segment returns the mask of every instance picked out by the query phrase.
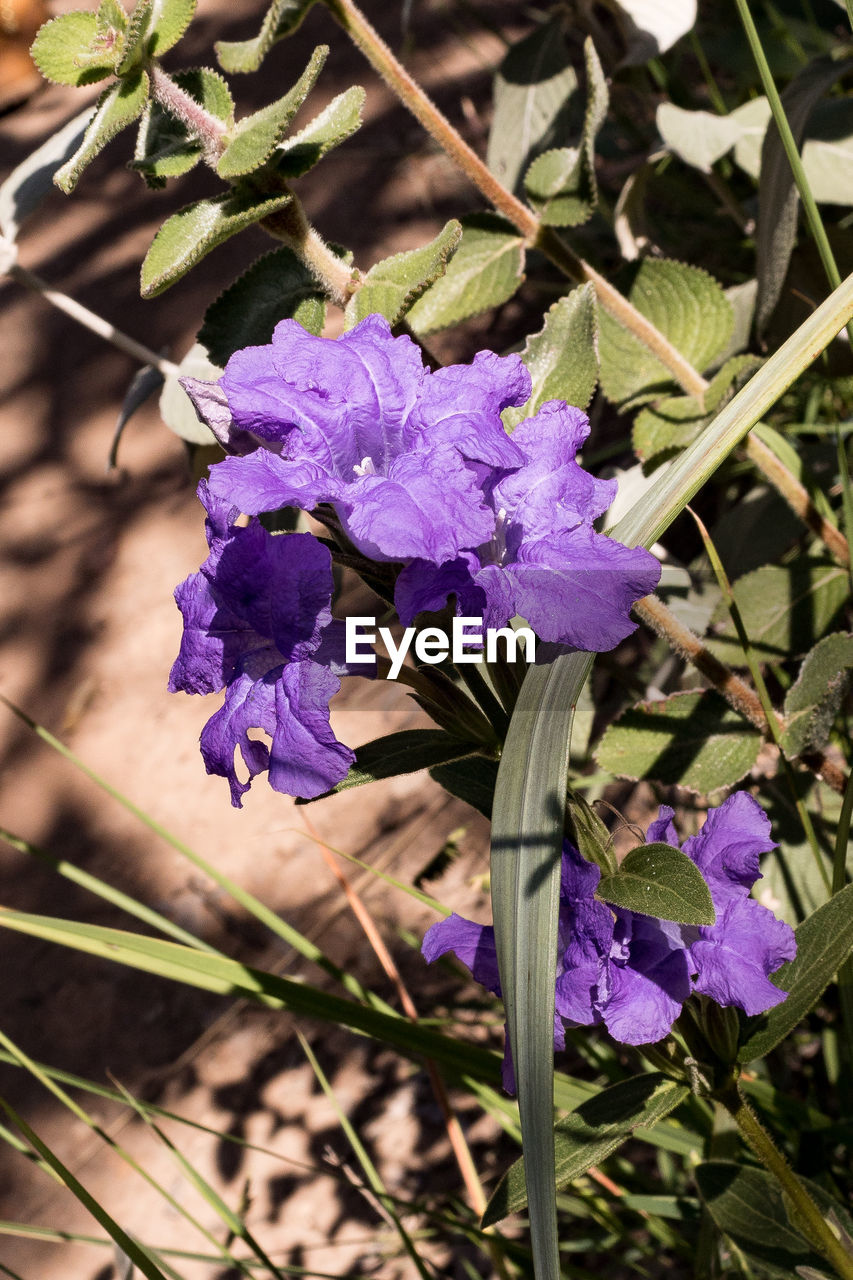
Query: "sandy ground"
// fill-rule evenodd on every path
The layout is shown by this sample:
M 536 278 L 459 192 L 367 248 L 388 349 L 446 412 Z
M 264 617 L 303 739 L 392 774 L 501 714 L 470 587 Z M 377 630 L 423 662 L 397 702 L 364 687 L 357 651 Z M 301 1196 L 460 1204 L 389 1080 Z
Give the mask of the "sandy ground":
M 395 997 L 305 823 L 306 813 L 321 838 L 406 880 L 462 825 L 462 855 L 440 883 L 441 898 L 461 911 L 488 912 L 477 876 L 485 868 L 486 824 L 420 774 L 299 809 L 258 781 L 241 812 L 230 808 L 225 781 L 204 775 L 197 734 L 217 702 L 167 694 L 165 684 L 181 629 L 171 590 L 205 555 L 202 523 L 182 444 L 161 423 L 153 401 L 132 420 L 122 444 L 120 472 L 107 475 L 105 463 L 118 409 L 136 365 L 17 284 L 0 284 L 0 485 L 1 691 L 60 737 L 112 785 L 391 1000 Z M 100 1082 L 114 1078 L 201 1123 L 272 1149 L 252 1153 L 203 1131 L 168 1130 L 232 1207 L 249 1197 L 248 1223 L 276 1259 L 331 1274 L 411 1275 L 374 1207 L 348 1185 L 338 1166 L 355 1164 L 330 1105 L 315 1084 L 287 1016 L 256 1011 L 2 930 L 2 1029 L 33 1057 Z M 237 957 L 317 981 L 317 972 L 269 936 L 212 883 L 4 710 L 0 714 L 0 822 L 5 828 L 125 890 Z M 21 263 L 139 339 L 178 358 L 190 346 L 211 297 L 270 244 L 259 231 L 231 241 L 164 297 L 146 304 L 138 296 L 138 265 L 159 221 L 186 201 L 214 189 L 209 175 L 191 175 L 166 192 L 150 194 L 124 167 L 130 135 L 123 135 L 87 172 L 73 198 L 52 193 L 21 236 Z M 263 73 L 235 84 L 245 111 L 285 91 L 317 42 L 333 44 L 315 106 L 359 78 L 369 90 L 365 129 L 302 185 L 307 208 L 328 238 L 351 244 L 361 265 L 431 237 L 450 214 L 477 207 L 476 199 L 408 116 L 396 107 L 318 5 L 296 39 L 274 50 Z M 455 1185 L 457 1176 L 424 1072 L 373 1044 L 306 1021 L 304 1029 L 392 1191 L 407 1197 Z M 213 1251 L 172 1208 L 22 1072 L 3 1068 L 2 1091 L 124 1228 L 160 1245 Z M 409 63 L 478 144 L 486 127 L 479 112 L 502 43 L 488 32 L 464 41 L 442 25 L 442 4 L 419 16 Z M 124 915 L 4 844 L 0 864 L 4 905 L 125 928 Z M 4 1145 L 0 1153 L 2 1218 L 98 1235 L 90 1217 L 40 1170 Z M 421 934 L 435 916 L 371 876 L 348 868 L 415 996 L 428 1011 L 439 982 L 399 934 Z M 221 1242 L 224 1228 L 152 1134 L 111 1104 L 89 1099 L 90 1112 Z M 92 1245 L 43 1243 L 0 1238 L 0 1260 L 28 1280 L 106 1280 L 112 1274 L 109 1251 Z M 339 696 L 332 721 L 340 738 L 355 745 L 388 730 L 422 723 L 421 713 L 396 687 L 361 683 Z M 83 104 L 72 90 L 47 86 L 0 121 L 4 173 Z M 251 34 L 263 6 L 243 5 L 239 23 L 225 0 L 200 0 L 198 21 L 169 63 L 210 62 L 213 39 Z M 493 1128 L 470 1112 L 475 1157 L 488 1175 L 498 1161 Z M 466 358 L 482 341 L 489 317 L 438 348 L 444 358 Z M 180 1264 L 186 1279 L 226 1275 L 217 1264 Z M 373 4 L 372 13 L 399 46 L 398 16 Z

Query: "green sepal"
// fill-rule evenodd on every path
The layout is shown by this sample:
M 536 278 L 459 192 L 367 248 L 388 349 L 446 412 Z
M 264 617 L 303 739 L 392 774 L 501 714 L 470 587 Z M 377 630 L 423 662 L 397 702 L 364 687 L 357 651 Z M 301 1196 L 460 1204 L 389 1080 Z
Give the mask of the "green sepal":
M 497 762 L 487 757 L 474 755 L 446 764 L 435 766 L 429 769 L 430 777 L 452 795 L 468 804 L 484 815 L 487 819 L 491 819 L 498 768 Z
M 246 41 L 234 42 L 219 41 L 215 46 L 217 58 L 223 70 L 233 73 L 256 72 L 273 45 L 296 30 L 316 0 L 274 0 L 264 18 L 260 33 L 255 37 Z
M 462 237 L 458 247 L 443 276 L 432 285 L 414 305 L 408 314 L 408 322 L 417 333 L 426 334 L 455 324 L 506 302 L 516 291 L 524 279 L 524 237 L 506 220 L 494 214 L 472 214 L 461 219 Z
M 345 310 L 345 328 L 349 329 L 372 312 L 382 314 L 393 327 L 402 319 L 421 295 L 445 273 L 447 266 L 461 239 L 462 227 L 458 221 L 451 219 L 434 239 L 422 247 L 394 255 L 379 262 L 372 267 L 358 290 L 349 301 Z
M 589 404 L 598 381 L 598 328 L 594 285 L 589 283 L 579 286 L 551 306 L 545 316 L 543 329 L 528 338 L 521 357 L 531 376 L 533 393 L 523 408 L 507 408 L 502 415 L 505 426 L 510 430 L 524 419 L 534 415 L 545 401 L 559 399 L 583 409 Z
M 195 13 L 198 0 L 158 0 L 152 25 L 149 49 L 149 56 L 160 57 L 177 43 L 187 30 Z
M 124 52 L 123 58 L 116 68 L 117 75 L 125 75 L 140 63 L 148 59 L 150 52 L 151 33 L 150 26 L 155 0 L 139 0 L 130 15 L 125 35 Z
M 611 835 L 603 821 L 581 794 L 570 787 L 567 794 L 567 833 L 585 860 L 598 866 L 607 874 L 613 874 L 618 870 Z
M 245 347 L 268 344 L 277 323 L 286 318 L 293 318 L 309 332 L 319 335 L 324 327 L 326 305 L 324 295 L 315 278 L 291 249 L 283 247 L 262 256 L 212 303 L 205 315 L 199 338 L 217 364 L 224 366 L 235 351 Z
M 644 462 L 663 454 L 668 456 L 692 443 L 727 399 L 741 387 L 762 363 L 760 357 L 749 355 L 737 355 L 725 363 L 710 382 L 701 402 L 693 396 L 668 396 L 643 408 L 636 416 L 632 432 L 632 444 L 637 457 Z
M 100 97 L 79 149 L 54 175 L 54 184 L 67 194 L 73 191 L 83 170 L 118 132 L 135 121 L 142 113 L 148 100 L 149 78 L 145 71 L 139 70 L 110 85 Z
M 686 854 L 664 842 L 653 842 L 635 848 L 628 853 L 615 873 L 601 878 L 596 893 L 601 900 L 622 908 L 661 919 L 689 925 L 714 925 L 716 917 L 710 891 L 699 869 Z
M 238 186 L 231 191 L 187 206 L 170 217 L 158 231 L 142 264 L 141 277 L 141 296 L 148 298 L 155 296 L 172 285 L 214 248 L 241 230 L 284 208 L 292 198 L 288 193 L 268 197 L 247 186 Z
M 243 176 L 261 167 L 269 158 L 315 83 L 329 52 L 328 46 L 317 46 L 314 51 L 307 67 L 291 90 L 280 99 L 237 123 L 217 164 L 217 174 L 225 180 Z
M 307 172 L 328 152 L 351 136 L 361 125 L 361 116 L 365 98 L 365 91 L 361 86 L 355 85 L 338 95 L 299 132 L 283 140 L 279 145 L 275 164 L 277 173 L 288 179 L 298 177 Z
M 469 757 L 478 751 L 480 744 L 457 738 L 442 730 L 425 729 L 421 730 L 403 730 L 372 741 L 356 749 L 356 759 L 345 778 L 328 792 L 314 799 L 319 799 L 379 780 L 406 774 Z M 296 803 L 300 805 L 314 802 L 298 798 Z
M 151 100 L 143 116 L 138 133 L 134 157 L 129 166 L 142 173 L 149 185 L 157 187 L 164 186 L 166 179 L 184 174 L 192 169 L 202 157 L 203 151 L 200 142 L 189 133 L 185 125 L 158 103 Z M 176 84 L 228 127 L 233 123 L 234 104 L 226 82 L 218 73 L 207 68 L 194 68 L 175 73 L 173 78 Z
M 650 1128 L 673 1111 L 689 1094 L 689 1088 L 660 1073 L 646 1073 L 614 1084 L 581 1104 L 554 1127 L 557 1189 L 563 1189 L 614 1152 L 640 1127 Z M 524 1157 L 513 1164 L 503 1176 L 491 1198 L 481 1221 L 481 1227 L 488 1227 L 525 1208 L 528 1201 L 525 1182 Z
M 113 74 L 115 56 L 102 42 L 97 15 L 89 12 L 73 11 L 51 19 L 40 28 L 31 47 L 30 53 L 38 69 L 45 78 L 53 82 L 78 87 L 97 82 Z
M 786 724 L 781 744 L 786 756 L 793 757 L 809 750 L 820 750 L 826 745 L 832 726 L 849 683 L 850 671 L 853 666 L 853 634 L 839 633 L 824 638 L 806 655 L 796 681 L 786 694 L 784 709 Z

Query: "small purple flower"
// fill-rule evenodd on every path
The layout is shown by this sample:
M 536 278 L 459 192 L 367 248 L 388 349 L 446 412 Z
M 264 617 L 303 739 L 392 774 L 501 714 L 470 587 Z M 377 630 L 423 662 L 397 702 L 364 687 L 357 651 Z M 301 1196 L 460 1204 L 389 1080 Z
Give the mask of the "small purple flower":
M 555 1048 L 563 1043 L 563 1022 L 577 1026 L 603 1023 L 615 1039 L 634 1045 L 653 1043 L 665 1037 L 692 991 L 705 995 L 723 1006 L 736 1006 L 751 1015 L 766 1011 L 785 999 L 786 994 L 769 981 L 769 975 L 797 953 L 793 930 L 748 895 L 759 874 L 758 855 L 775 847 L 766 814 L 748 793 L 738 792 L 710 812 L 700 833 L 684 842 L 683 850 L 699 867 L 709 886 L 717 917 L 714 926 L 688 927 L 604 904 L 594 897 L 601 873 L 598 867 L 586 862 L 567 840 L 564 845 L 561 877 L 555 1005 Z M 474 977 L 496 995 L 501 995 L 493 929 L 453 915 L 431 927 L 424 939 L 422 952 L 429 963 L 451 949 L 470 968 Z M 677 844 L 672 810 L 664 805 L 648 832 L 648 840 Z M 512 1085 L 512 1064 L 505 1057 L 504 1084 Z

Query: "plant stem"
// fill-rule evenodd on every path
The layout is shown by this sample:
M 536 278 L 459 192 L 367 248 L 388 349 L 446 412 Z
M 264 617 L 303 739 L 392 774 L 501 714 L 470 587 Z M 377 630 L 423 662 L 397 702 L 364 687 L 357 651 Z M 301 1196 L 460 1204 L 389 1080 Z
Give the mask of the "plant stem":
M 160 105 L 181 122 L 201 145 L 206 163 L 214 168 L 226 145 L 226 126 L 223 121 L 208 111 L 169 76 L 157 62 L 153 61 L 148 68 L 153 96 Z
M 827 1258 L 843 1280 L 853 1280 L 853 1260 L 834 1233 L 819 1208 L 747 1103 L 735 1082 L 731 1082 L 729 1086 L 715 1095 L 736 1123 L 744 1139 L 768 1171 L 775 1177 L 796 1213 L 808 1240 Z
M 298 256 L 319 282 L 331 300 L 344 308 L 349 299 L 357 290 L 360 280 L 360 273 L 348 264 L 328 247 L 308 220 L 300 200 L 293 194 L 290 204 L 261 221 L 260 225 L 273 237 L 287 244 Z
M 849 568 L 851 563 L 850 548 L 847 538 L 817 508 L 807 490 L 788 468 L 755 433 L 750 433 L 745 442 L 745 449 L 749 458 L 776 489 L 802 521 L 821 539 L 842 567 Z

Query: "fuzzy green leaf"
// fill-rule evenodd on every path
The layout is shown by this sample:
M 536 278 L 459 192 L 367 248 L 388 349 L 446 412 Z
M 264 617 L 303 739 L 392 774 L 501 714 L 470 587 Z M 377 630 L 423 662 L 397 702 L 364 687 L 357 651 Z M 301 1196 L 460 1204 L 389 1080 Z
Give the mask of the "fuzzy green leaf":
M 833 562 L 802 556 L 788 565 L 767 565 L 738 579 L 733 586 L 733 595 L 754 652 L 760 661 L 780 662 L 805 653 L 827 632 L 848 598 L 849 584 L 847 571 Z M 708 643 L 712 651 L 731 665 L 739 667 L 747 666 L 737 633 L 722 603 L 714 615 L 723 625 Z
M 140 117 L 148 100 L 149 78 L 144 70 L 130 73 L 107 88 L 99 99 L 79 149 L 54 175 L 54 183 L 68 195 L 74 188 L 83 170 L 116 134 Z
M 633 848 L 626 856 L 614 874 L 602 877 L 597 890 L 598 897 L 608 903 L 636 912 L 679 923 L 695 925 L 714 925 L 716 917 L 709 889 L 698 868 L 687 855 L 662 841 Z
M 627 295 L 634 306 L 656 326 L 694 367 L 702 372 L 729 341 L 734 321 L 732 307 L 718 283 L 703 270 L 670 260 L 645 259 L 636 268 Z M 642 398 L 647 400 L 672 384 L 672 375 L 650 350 L 601 308 L 599 316 L 599 348 L 602 388 L 609 399 L 624 408 Z
M 72 11 L 50 20 L 39 29 L 31 49 L 32 58 L 42 75 L 55 83 L 82 86 L 102 80 L 113 74 L 115 57 L 105 43 L 99 44 L 98 22 L 95 13 Z
M 557 1188 L 564 1188 L 617 1150 L 638 1127 L 651 1128 L 679 1105 L 689 1093 L 688 1089 L 660 1073 L 647 1073 L 612 1085 L 579 1106 L 555 1126 L 555 1156 Z M 489 1226 L 527 1207 L 523 1157 L 513 1164 L 501 1179 L 486 1208 L 481 1225 Z
M 711 420 L 726 398 L 734 393 L 761 364 L 759 357 L 745 355 L 731 357 L 714 377 L 704 395 L 704 408 L 696 398 L 691 396 L 670 396 L 643 408 L 636 416 L 632 432 L 632 445 L 637 456 L 644 462 L 662 453 L 670 454 L 689 445 Z
M 805 751 L 821 749 L 826 745 L 832 725 L 849 682 L 849 674 L 853 664 L 853 635 L 845 632 L 825 637 L 806 656 L 795 684 L 789 689 L 785 699 L 784 709 L 787 726 L 782 739 L 782 745 L 786 755 L 795 757 Z
M 206 312 L 199 339 L 215 362 L 223 367 L 234 352 L 247 346 L 264 345 L 270 342 L 275 324 L 286 318 L 294 318 L 310 333 L 321 334 L 325 318 L 325 298 L 315 278 L 290 248 L 284 247 L 262 256 L 215 300 Z
M 524 407 L 504 410 L 503 419 L 507 429 L 511 429 L 524 419 L 534 415 L 544 402 L 553 399 L 560 399 L 584 409 L 590 402 L 598 380 L 596 305 L 594 287 L 590 284 L 583 284 L 553 305 L 546 314 L 543 328 L 536 334 L 529 337 L 521 357 L 531 376 L 533 388 L 531 397 Z
M 178 42 L 188 28 L 196 10 L 197 0 L 154 0 L 150 24 L 151 38 L 149 47 L 150 55 L 159 57 Z
M 613 839 L 605 824 L 596 812 L 580 793 L 569 787 L 567 796 L 566 833 L 585 860 L 598 866 L 607 874 L 614 874 L 618 868 L 613 848 Z
M 145 298 L 153 297 L 176 282 L 211 250 L 238 232 L 285 207 L 291 198 L 289 194 L 266 197 L 250 188 L 238 187 L 231 191 L 210 199 L 199 201 L 183 208 L 169 218 L 158 231 L 141 267 L 141 291 Z
M 345 313 L 345 328 L 350 328 L 371 313 L 382 313 L 392 326 L 398 323 L 409 311 L 418 298 L 446 272 L 448 263 L 462 238 L 462 227 L 458 221 L 452 219 L 434 239 L 424 246 L 394 255 L 375 264 L 367 274 L 362 285 L 349 301 Z
M 626 711 L 607 729 L 595 754 L 600 766 L 621 777 L 656 780 L 666 785 L 677 784 L 702 794 L 734 784 L 753 767 L 761 746 L 761 734 L 745 721 L 714 691 L 674 693 L 661 701 L 642 702 Z
M 233 179 L 245 175 L 262 166 L 269 158 L 316 81 L 328 55 L 328 46 L 317 46 L 314 51 L 307 67 L 291 90 L 281 98 L 236 124 L 217 165 L 217 173 L 224 179 Z
M 123 57 L 116 69 L 118 74 L 125 75 L 148 57 L 150 51 L 151 31 L 151 21 L 154 9 L 154 0 L 137 0 L 137 4 L 131 13 L 124 38 Z
M 140 124 L 132 167 L 142 173 L 152 186 L 163 186 L 166 179 L 186 173 L 198 163 L 203 154 L 201 144 L 189 132 L 183 123 L 153 100 L 148 106 Z M 215 72 L 206 68 L 194 68 L 175 73 L 173 77 L 176 84 L 228 127 L 233 123 L 233 100 L 224 79 Z
M 361 126 L 361 115 L 365 98 L 365 90 L 357 84 L 335 97 L 305 128 L 285 139 L 280 143 L 276 160 L 276 172 L 288 179 L 298 177 L 310 170 L 326 153 L 350 137 Z
M 223 70 L 233 73 L 247 73 L 256 71 L 274 44 L 297 29 L 316 0 L 274 0 L 265 16 L 258 36 L 242 42 L 218 42 L 215 46 L 217 58 Z
M 783 965 L 770 979 L 780 990 L 788 992 L 787 998 L 766 1013 L 747 1020 L 738 1055 L 740 1063 L 747 1063 L 764 1056 L 783 1040 L 813 1008 L 838 970 L 853 953 L 853 885 L 849 885 L 825 902 L 796 928 L 797 953 L 795 959 Z
M 455 324 L 504 303 L 515 293 L 523 279 L 524 257 L 524 238 L 510 223 L 494 214 L 475 214 L 462 219 L 462 238 L 445 274 L 417 301 L 408 314 L 408 322 L 417 333 L 426 334 Z
M 478 744 L 456 738 L 442 730 L 425 729 L 421 730 L 403 730 L 372 741 L 356 749 L 356 760 L 346 777 L 325 795 L 331 795 L 378 780 L 415 772 L 470 756 L 478 751 Z M 313 801 L 297 800 L 296 804 L 307 804 Z
M 498 769 L 497 762 L 482 756 L 475 755 L 446 764 L 438 765 L 429 769 L 430 776 L 450 794 L 470 805 L 481 813 L 487 818 L 491 818 Z

